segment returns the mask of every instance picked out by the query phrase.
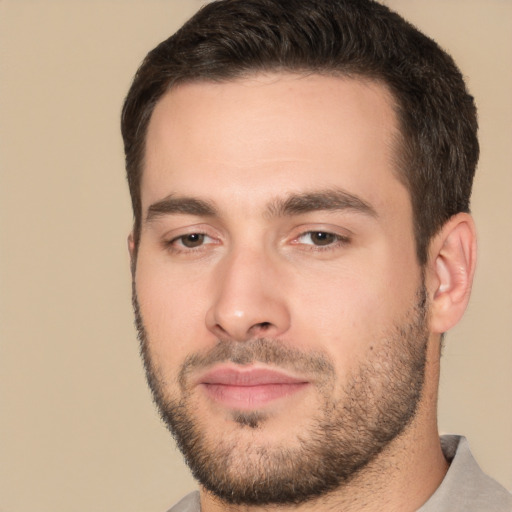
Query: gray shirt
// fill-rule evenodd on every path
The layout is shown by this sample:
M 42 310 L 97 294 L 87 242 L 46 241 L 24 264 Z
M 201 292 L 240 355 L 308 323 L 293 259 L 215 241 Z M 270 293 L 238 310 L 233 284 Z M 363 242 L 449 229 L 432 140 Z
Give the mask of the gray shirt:
M 417 512 L 512 512 L 512 495 L 499 484 L 482 472 L 472 455 L 467 441 L 464 437 L 454 436 L 441 436 L 441 442 L 444 455 L 450 463 L 450 467 L 441 485 L 426 503 Z M 195 491 L 184 498 L 167 512 L 200 512 L 199 492 Z

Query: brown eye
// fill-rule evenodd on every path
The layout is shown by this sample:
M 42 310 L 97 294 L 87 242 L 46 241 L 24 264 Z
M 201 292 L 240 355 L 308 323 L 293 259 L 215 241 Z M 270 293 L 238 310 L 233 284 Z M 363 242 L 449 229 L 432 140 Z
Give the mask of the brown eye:
M 195 248 L 201 246 L 204 242 L 205 236 L 204 234 L 196 233 L 190 233 L 192 234 L 185 235 L 179 238 L 179 241 L 180 239 L 182 245 L 188 248 Z
M 320 246 L 324 246 L 329 245 L 333 243 L 337 240 L 337 236 L 332 233 L 324 232 L 311 232 L 310 234 L 311 242 L 315 245 Z

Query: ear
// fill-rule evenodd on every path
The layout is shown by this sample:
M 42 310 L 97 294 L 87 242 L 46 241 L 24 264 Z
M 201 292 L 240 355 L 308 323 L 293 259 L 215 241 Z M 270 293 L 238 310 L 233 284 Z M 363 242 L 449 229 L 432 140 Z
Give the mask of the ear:
M 134 238 L 133 231 L 129 234 L 127 241 L 128 248 L 130 257 L 130 266 L 132 274 L 133 275 L 135 270 L 136 254 L 136 247 Z
M 428 268 L 426 277 L 430 300 L 430 331 L 441 335 L 457 324 L 463 315 L 469 301 L 476 263 L 476 232 L 474 222 L 470 214 L 460 213 L 451 218 L 433 239 L 429 248 L 429 255 Z

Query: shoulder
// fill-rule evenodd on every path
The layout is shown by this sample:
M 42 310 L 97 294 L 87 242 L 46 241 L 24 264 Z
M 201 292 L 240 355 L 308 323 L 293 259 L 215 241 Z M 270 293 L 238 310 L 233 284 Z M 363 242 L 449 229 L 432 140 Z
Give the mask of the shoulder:
M 490 512 L 512 512 L 512 495 L 498 483 L 482 471 L 473 457 L 466 438 L 458 436 L 442 436 L 441 441 L 445 456 L 450 463 L 450 467 L 441 485 L 425 505 L 418 512 L 479 512 L 483 510 Z
M 198 491 L 195 491 L 187 495 L 171 508 L 166 512 L 200 512 L 200 500 Z

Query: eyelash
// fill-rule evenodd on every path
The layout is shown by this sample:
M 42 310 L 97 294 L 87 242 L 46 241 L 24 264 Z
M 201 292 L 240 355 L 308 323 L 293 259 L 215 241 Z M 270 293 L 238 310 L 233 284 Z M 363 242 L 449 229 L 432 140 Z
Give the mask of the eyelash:
M 352 241 L 349 237 L 327 231 L 317 230 L 310 230 L 301 233 L 291 241 L 292 245 L 300 245 L 302 250 L 308 251 L 321 252 L 332 251 L 347 245 Z M 175 237 L 170 240 L 165 242 L 165 247 L 172 252 L 176 254 L 189 254 L 205 250 L 205 245 L 216 245 L 216 242 L 205 244 L 204 241 L 195 247 L 186 247 L 183 242 L 187 237 L 196 236 L 215 240 L 206 233 L 200 232 L 191 232 Z M 311 237 L 315 235 L 325 235 L 333 237 L 332 243 L 328 243 L 324 245 L 319 245 L 312 243 L 303 243 L 299 240 L 307 236 Z
M 337 234 L 329 231 L 317 230 L 310 230 L 302 233 L 294 239 L 295 245 L 302 245 L 304 250 L 319 252 L 331 251 L 342 247 L 348 245 L 351 241 L 349 237 Z M 299 242 L 300 239 L 306 236 L 320 235 L 319 234 L 331 236 L 333 237 L 333 242 L 325 245 L 307 244 Z
M 183 240 L 189 237 L 195 236 L 211 238 L 208 234 L 201 232 L 191 232 L 176 237 L 166 242 L 165 243 L 166 248 L 175 253 L 191 253 L 203 250 L 205 245 L 206 244 L 202 243 L 196 247 L 187 247 L 183 244 Z M 178 245 L 179 241 L 182 244 Z

